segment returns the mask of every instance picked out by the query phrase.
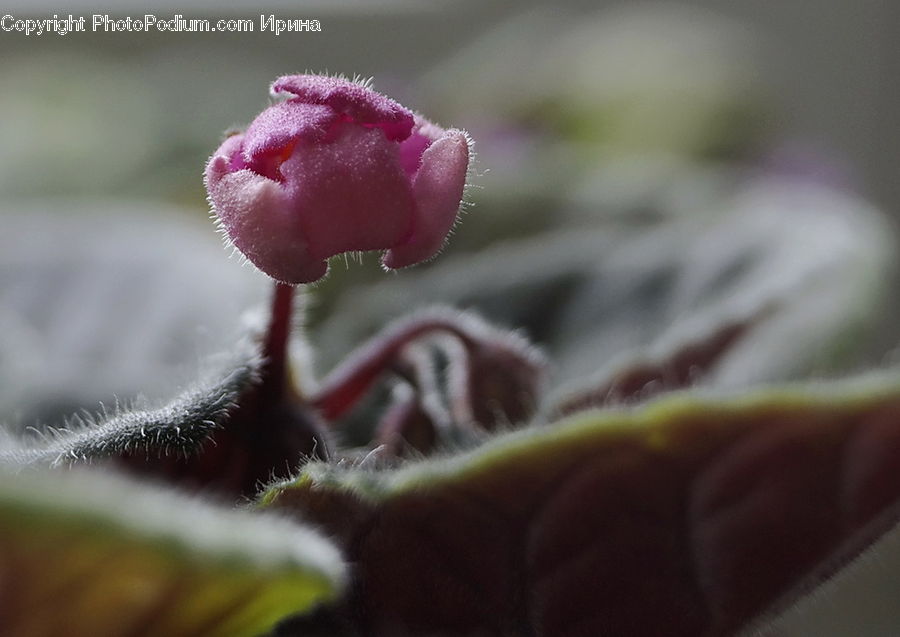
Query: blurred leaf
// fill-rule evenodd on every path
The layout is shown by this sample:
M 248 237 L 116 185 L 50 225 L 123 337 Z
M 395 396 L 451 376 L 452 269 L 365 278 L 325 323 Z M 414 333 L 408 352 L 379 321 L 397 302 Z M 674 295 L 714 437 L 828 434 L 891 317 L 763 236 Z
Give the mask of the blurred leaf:
M 764 307 L 759 315 L 745 320 L 726 323 L 710 334 L 705 334 L 698 340 L 691 340 L 677 344 L 673 351 L 655 359 L 638 357 L 599 381 L 593 386 L 564 397 L 560 402 L 550 407 L 552 414 L 559 416 L 568 415 L 591 408 L 624 402 L 633 402 L 649 398 L 661 393 L 689 387 L 697 382 L 728 354 L 730 350 L 770 312 Z
M 422 634 L 649 635 L 707 635 L 727 633 L 743 625 L 787 593 L 849 541 L 859 549 L 895 522 L 900 490 L 900 379 L 894 374 L 849 382 L 802 386 L 728 398 L 702 394 L 675 394 L 636 408 L 586 412 L 561 422 L 501 435 L 470 453 L 383 471 L 317 463 L 308 465 L 296 481 L 271 488 L 261 506 L 289 511 L 323 526 L 345 546 L 359 581 L 347 603 L 348 615 L 374 635 Z
M 0 420 L 23 427 L 36 421 L 61 426 L 63 417 L 82 409 L 95 410 L 98 403 L 129 402 L 141 394 L 155 401 L 172 396 L 196 377 L 199 362 L 218 352 L 227 351 L 242 334 L 241 314 L 263 300 L 269 289 L 265 277 L 229 259 L 203 212 L 130 201 L 60 199 L 4 204 L 0 209 L 4 231 L 0 236 Z
M 428 271 L 411 272 L 400 280 L 349 289 L 315 337 L 324 366 L 331 364 L 345 349 L 408 307 L 435 301 L 476 309 L 492 322 L 519 327 L 556 362 L 555 391 L 558 397 L 597 387 L 642 359 L 663 363 L 689 344 L 705 342 L 727 326 L 745 325 L 749 328 L 736 337 L 696 381 L 712 386 L 735 387 L 830 373 L 879 362 L 887 346 L 894 344 L 898 331 L 889 311 L 896 306 L 897 263 L 891 226 L 881 213 L 859 198 L 828 187 L 771 176 L 746 182 L 741 187 L 708 199 L 694 214 L 660 216 L 644 224 L 633 218 L 595 217 L 545 235 L 502 243 L 478 254 L 448 255 Z
M 0 419 L 9 433 L 0 432 L 0 461 L 48 463 L 115 457 L 132 470 L 190 488 L 209 488 L 234 497 L 251 496 L 275 475 L 288 476 L 303 459 L 322 447 L 310 410 L 259 399 L 253 390 L 261 379 L 256 340 L 267 315 L 252 311 L 272 285 L 264 275 L 231 261 L 206 219 L 195 224 L 182 209 L 129 202 L 43 202 L 10 206 L 17 212 L 0 213 L 8 233 L 0 234 Z M 91 417 L 98 404 L 115 406 Z M 297 381 L 310 382 L 302 370 Z
M 4 472 L 0 488 L 0 623 L 6 636 L 108 636 L 142 634 L 177 636 L 256 636 L 272 628 L 281 618 L 309 610 L 313 605 L 336 597 L 345 576 L 338 553 L 330 543 L 310 530 L 278 518 L 227 509 L 131 483 L 120 478 L 73 470 L 69 472 L 24 472 L 16 476 Z
M 260 357 L 254 344 L 247 340 L 237 343 L 234 355 L 219 372 L 204 381 L 199 381 L 162 407 L 154 408 L 135 406 L 117 408 L 114 413 L 100 416 L 72 416 L 64 428 L 50 428 L 45 431 L 32 428 L 30 437 L 16 437 L 0 430 L 0 462 L 21 465 L 42 463 L 52 465 L 82 461 L 86 462 L 124 455 L 152 457 L 190 455 L 221 428 L 235 409 L 239 398 L 258 380 Z

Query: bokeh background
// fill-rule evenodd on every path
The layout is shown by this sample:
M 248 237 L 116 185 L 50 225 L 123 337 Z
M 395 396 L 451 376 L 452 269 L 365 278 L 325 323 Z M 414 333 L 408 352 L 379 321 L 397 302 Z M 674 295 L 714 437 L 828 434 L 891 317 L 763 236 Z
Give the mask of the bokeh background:
M 443 256 L 422 268 L 386 275 L 372 254 L 361 265 L 336 261 L 328 278 L 307 294 L 307 349 L 298 341 L 299 381 L 306 385 L 391 320 L 422 304 L 438 302 L 476 310 L 497 324 L 522 330 L 548 353 L 554 367 L 542 418 L 561 400 L 606 386 L 622 371 L 647 362 L 670 361 L 687 343 L 714 344 L 723 327 L 739 328 L 726 347 L 690 350 L 704 364 L 686 374 L 691 382 L 716 390 L 848 374 L 897 362 L 898 248 L 900 113 L 900 3 L 890 0 L 695 0 L 682 2 L 407 0 L 176 3 L 131 0 L 106 7 L 69 0 L 7 0 L 2 11 L 18 18 L 93 13 L 221 18 L 318 19 L 321 33 L 80 33 L 34 36 L 0 31 L 0 421 L 13 428 L 60 426 L 71 413 L 144 397 L 157 401 L 190 382 L 213 355 L 228 349 L 269 290 L 266 278 L 227 255 L 212 227 L 200 174 L 225 129 L 245 124 L 268 103 L 267 86 L 278 75 L 309 70 L 375 77 L 375 86 L 440 123 L 470 130 L 478 153 L 467 196 L 471 206 Z M 874 601 L 893 609 L 892 587 L 862 580 L 860 599 L 821 616 L 820 627 L 801 634 L 857 634 L 860 625 L 852 611 Z M 377 395 L 355 415 L 357 429 L 371 426 Z
M 420 302 L 437 301 L 476 308 L 491 319 L 524 330 L 554 355 L 560 386 L 610 366 L 634 348 L 659 348 L 732 315 L 748 315 L 781 299 L 799 310 L 769 332 L 770 363 L 747 356 L 761 345 L 748 342 L 740 362 L 720 369 L 723 383 L 774 381 L 881 363 L 897 343 L 889 324 L 896 247 L 893 236 L 900 186 L 894 174 L 899 142 L 896 37 L 900 6 L 887 0 L 749 2 L 734 0 L 650 3 L 574 1 L 550 3 L 476 0 L 243 3 L 143 4 L 131 0 L 104 9 L 66 0 L 50 4 L 20 0 L 4 5 L 16 17 L 98 13 L 223 18 L 319 19 L 321 33 L 73 33 L 65 36 L 0 33 L 0 212 L 4 226 L 0 241 L 0 414 L 24 425 L 117 397 L 160 394 L 190 375 L 208 353 L 227 346 L 239 314 L 265 297 L 266 280 L 225 255 L 211 227 L 201 179 L 202 165 L 226 128 L 247 123 L 268 103 L 267 85 L 280 74 L 310 70 L 374 77 L 376 87 L 443 124 L 466 128 L 475 136 L 478 155 L 467 196 L 473 205 L 442 258 L 415 271 L 385 276 L 372 255 L 360 266 L 336 264 L 329 278 L 312 291 L 308 319 L 321 371 L 382 324 Z
M 434 69 L 510 19 L 530 10 L 542 10 L 551 17 L 536 33 L 523 30 L 517 53 L 555 66 L 561 76 L 569 73 L 565 60 L 545 56 L 571 34 L 572 27 L 602 16 L 645 13 L 648 21 L 644 46 L 664 48 L 683 35 L 684 21 L 697 28 L 694 38 L 718 38 L 720 49 L 706 49 L 737 64 L 735 81 L 760 83 L 773 113 L 771 123 L 783 137 L 803 141 L 849 165 L 878 203 L 895 209 L 900 197 L 900 186 L 893 173 L 900 139 L 895 117 L 898 107 L 896 33 L 900 8 L 884 0 L 754 3 L 726 0 L 655 4 L 577 1 L 552 3 L 466 0 L 431 2 L 287 2 L 258 6 L 252 3 L 141 4 L 132 0 L 106 9 L 114 15 L 183 14 L 189 17 L 257 17 L 261 13 L 322 20 L 323 32 L 303 34 L 83 34 L 30 36 L 11 32 L 0 35 L 4 89 L 0 104 L 2 168 L 0 185 L 4 196 L 89 193 L 137 195 L 196 203 L 203 195 L 192 176 L 224 125 L 246 121 L 266 100 L 257 88 L 286 71 L 325 70 L 375 77 L 381 87 L 415 95 L 424 81 L 440 83 Z M 484 46 L 472 74 L 505 52 L 512 82 L 521 84 L 523 94 L 542 78 L 498 42 L 495 49 Z M 16 17 L 62 14 L 89 15 L 95 6 L 65 0 L 55 3 L 18 1 L 4 5 Z M 680 68 L 679 73 L 701 75 L 703 68 Z M 682 16 L 673 25 L 666 20 L 676 10 Z M 605 53 L 615 55 L 616 46 L 609 41 Z M 628 65 L 622 58 L 600 63 Z M 467 85 L 455 87 L 456 92 L 468 93 Z M 615 30 L 612 23 L 597 38 Z

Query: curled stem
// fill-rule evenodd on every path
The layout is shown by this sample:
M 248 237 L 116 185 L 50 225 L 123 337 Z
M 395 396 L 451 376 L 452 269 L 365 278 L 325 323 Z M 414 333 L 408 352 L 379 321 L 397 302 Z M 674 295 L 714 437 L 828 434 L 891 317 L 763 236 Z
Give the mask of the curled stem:
M 392 368 L 404 348 L 421 337 L 439 334 L 446 334 L 457 338 L 467 350 L 475 346 L 475 340 L 458 318 L 445 313 L 430 313 L 401 323 L 374 338 L 350 355 L 346 360 L 323 379 L 318 391 L 310 402 L 328 422 L 339 418 L 357 403 L 385 369 Z

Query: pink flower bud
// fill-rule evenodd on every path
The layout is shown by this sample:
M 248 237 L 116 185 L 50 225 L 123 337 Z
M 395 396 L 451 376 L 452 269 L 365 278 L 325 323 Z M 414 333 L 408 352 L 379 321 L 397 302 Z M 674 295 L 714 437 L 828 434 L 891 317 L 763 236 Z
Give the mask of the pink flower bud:
M 396 102 L 356 82 L 326 76 L 298 75 L 281 77 L 271 85 L 272 96 L 290 96 L 264 110 L 244 132 L 227 138 L 209 160 L 204 177 L 212 207 L 230 241 L 257 267 L 276 280 L 292 284 L 316 281 L 327 272 L 327 258 L 345 252 L 387 250 L 382 263 L 388 268 L 401 268 L 430 258 L 440 250 L 459 212 L 469 163 L 469 139 L 463 131 L 441 129 Z

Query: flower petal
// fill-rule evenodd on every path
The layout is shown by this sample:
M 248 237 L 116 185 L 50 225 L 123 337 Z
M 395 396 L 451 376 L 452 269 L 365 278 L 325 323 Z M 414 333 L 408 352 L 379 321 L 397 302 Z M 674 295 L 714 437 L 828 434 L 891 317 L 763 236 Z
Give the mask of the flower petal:
M 307 104 L 327 105 L 339 113 L 349 115 L 355 122 L 375 126 L 383 130 L 389 140 L 400 141 L 407 138 L 413 129 L 414 121 L 412 112 L 405 108 L 401 104 L 358 83 L 334 77 L 311 75 L 293 75 L 280 77 L 271 85 L 271 92 L 275 95 L 282 93 L 289 93 L 296 96 L 297 101 Z
M 207 166 L 205 180 L 210 200 L 218 218 L 234 245 L 255 265 L 272 278 L 286 283 L 295 284 L 315 281 L 327 272 L 327 264 L 310 256 L 305 238 L 280 184 L 257 174 L 248 169 L 231 170 L 231 160 L 226 154 L 216 153 Z M 228 139 L 219 149 L 228 151 L 241 142 Z
M 463 131 L 451 130 L 425 150 L 413 184 L 413 192 L 417 207 L 412 234 L 406 242 L 389 250 L 382 261 L 385 266 L 393 269 L 407 266 L 432 257 L 441 249 L 450 230 L 454 223 L 461 204 L 467 174 L 469 159 L 468 138 Z
M 243 158 L 249 163 L 267 154 L 278 152 L 300 139 L 313 141 L 322 139 L 339 116 L 334 110 L 325 105 L 305 104 L 295 100 L 275 104 L 263 111 L 248 127 L 244 136 L 243 149 Z
M 212 156 L 206 169 L 208 173 L 213 164 L 213 160 L 217 158 L 223 159 L 225 163 L 219 162 L 219 167 L 226 172 L 238 170 L 245 167 L 241 153 L 244 136 L 243 134 L 235 134 L 225 138 L 220 146 Z
M 324 259 L 342 252 L 383 249 L 401 242 L 410 234 L 416 209 L 411 184 L 400 165 L 396 144 L 388 141 L 380 131 L 348 123 L 338 125 L 335 141 L 325 144 L 298 143 L 294 153 L 280 166 L 284 178 L 284 189 L 296 224 L 306 238 L 310 255 L 318 259 Z
M 411 135 L 400 144 L 400 154 L 401 164 L 409 177 L 413 178 L 420 167 L 423 153 L 435 141 L 446 135 L 447 131 L 416 114 L 414 115 L 415 125 Z

